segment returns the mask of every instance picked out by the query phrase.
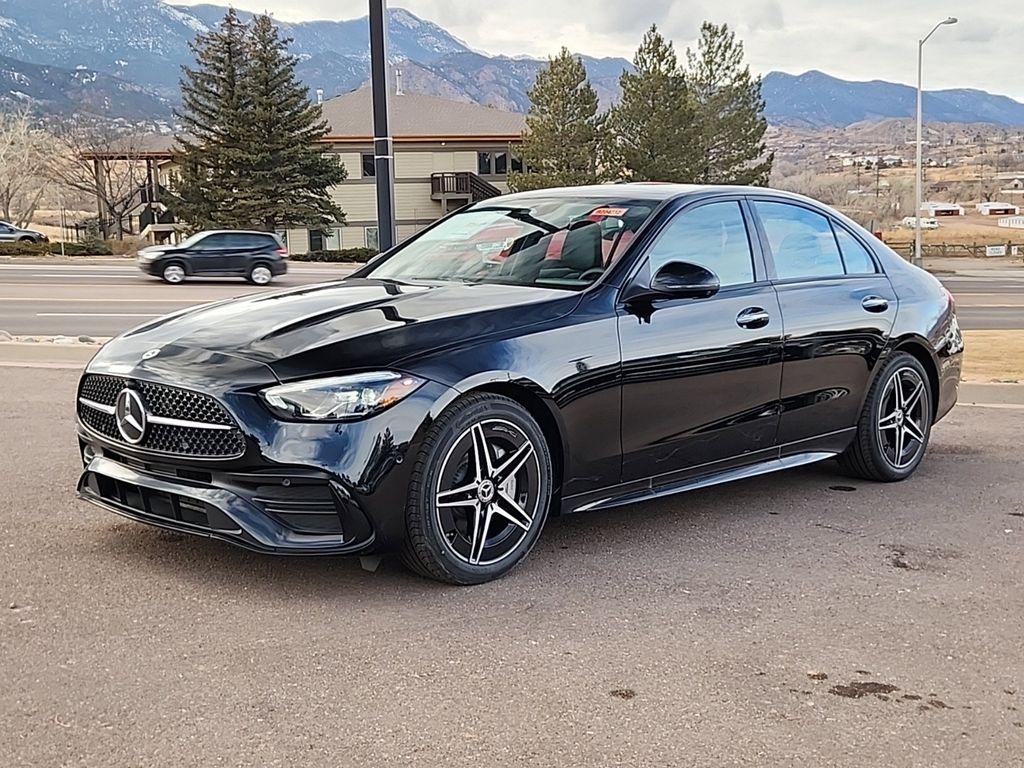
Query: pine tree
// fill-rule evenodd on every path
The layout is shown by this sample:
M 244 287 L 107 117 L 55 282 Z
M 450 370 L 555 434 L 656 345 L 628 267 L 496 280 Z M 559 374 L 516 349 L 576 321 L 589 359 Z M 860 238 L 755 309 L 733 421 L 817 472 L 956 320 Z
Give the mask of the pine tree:
M 696 52 L 687 50 L 686 86 L 696 106 L 697 137 L 694 145 L 697 155 L 696 172 L 692 180 L 698 183 L 767 185 L 774 158 L 768 151 L 764 139 L 768 124 L 763 115 L 765 105 L 761 90 L 761 79 L 752 77 L 749 67 L 743 64 L 743 46 L 727 26 L 704 22 Z
M 234 10 L 229 10 L 218 28 L 197 38 L 193 46 L 197 67 L 183 69 L 183 109 L 179 115 L 186 132 L 179 142 L 175 213 L 197 228 L 254 228 L 270 230 L 289 225 L 320 227 L 343 220 L 344 215 L 330 197 L 329 188 L 345 180 L 345 170 L 336 158 L 322 154 L 318 141 L 327 131 L 320 107 L 310 103 L 306 87 L 300 85 L 295 75 L 296 58 L 287 53 L 288 39 L 282 39 L 268 15 L 256 16 L 251 27 L 240 22 Z
M 656 26 L 651 26 L 633 60 L 636 73 L 624 72 L 620 80 L 622 95 L 620 103 L 610 111 L 608 122 L 610 137 L 606 163 L 611 168 L 621 169 L 621 173 L 631 180 L 689 182 L 695 177 L 697 169 L 694 159 L 695 119 L 695 106 L 687 91 L 686 84 L 673 44 L 662 36 Z
M 581 61 L 565 48 L 539 74 L 529 93 L 531 105 L 526 122 L 526 134 L 519 150 L 526 172 L 510 174 L 509 185 L 515 191 L 594 183 L 599 180 L 598 157 L 604 138 L 604 117 L 600 114 L 597 94 L 588 81 L 586 71 Z
M 249 225 L 271 230 L 282 225 L 299 225 L 317 228 L 343 221 L 344 215 L 331 198 L 329 189 L 345 180 L 347 173 L 335 156 L 323 154 L 318 142 L 326 133 L 328 128 L 319 105 L 310 103 L 308 89 L 298 82 L 295 72 L 297 59 L 286 51 L 290 39 L 281 38 L 269 15 L 259 15 L 254 20 L 250 34 L 250 62 L 244 82 L 249 100 L 248 148 L 250 165 L 243 196 L 238 202 L 238 216 Z
M 176 113 L 183 125 L 184 134 L 178 137 L 177 161 L 180 169 L 175 184 L 174 212 L 197 228 L 215 228 L 235 225 L 237 195 L 246 173 L 245 151 L 248 107 L 244 82 L 249 47 L 247 28 L 230 8 L 217 28 L 197 37 L 191 47 L 196 59 L 196 68 L 183 67 L 182 90 L 182 110 Z

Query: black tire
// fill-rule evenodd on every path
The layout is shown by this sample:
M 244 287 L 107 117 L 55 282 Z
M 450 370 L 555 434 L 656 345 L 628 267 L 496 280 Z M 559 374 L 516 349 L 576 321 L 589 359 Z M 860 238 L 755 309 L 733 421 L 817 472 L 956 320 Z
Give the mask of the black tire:
M 428 433 L 415 460 L 405 512 L 406 538 L 401 559 L 410 569 L 430 579 L 457 585 L 475 585 L 503 577 L 529 554 L 541 534 L 549 512 L 553 486 L 551 453 L 543 432 L 527 410 L 510 398 L 481 392 L 460 398 L 442 413 Z M 493 470 L 489 497 L 474 462 L 480 434 Z M 501 466 L 515 463 L 516 456 L 524 457 L 522 466 L 510 471 L 502 481 Z M 525 513 L 517 525 L 505 512 L 510 509 Z M 464 493 L 467 501 L 454 501 L 442 506 L 442 499 Z M 460 490 L 446 490 L 449 485 L 458 486 Z M 484 506 L 483 501 L 488 498 L 494 501 Z
M 177 261 L 173 261 L 164 265 L 161 270 L 161 279 L 166 283 L 175 285 L 183 283 L 187 276 L 187 270 L 184 263 Z
M 255 285 L 265 286 L 270 284 L 274 279 L 272 268 L 270 264 L 266 262 L 255 262 L 249 269 L 247 273 L 247 281 Z
M 898 351 L 885 365 L 871 387 L 858 423 L 854 441 L 839 459 L 842 469 L 853 476 L 880 482 L 899 482 L 913 475 L 919 466 L 927 450 L 934 413 L 930 378 L 922 365 L 913 355 Z M 895 386 L 907 391 L 899 397 L 912 401 L 920 385 L 920 399 L 898 405 Z

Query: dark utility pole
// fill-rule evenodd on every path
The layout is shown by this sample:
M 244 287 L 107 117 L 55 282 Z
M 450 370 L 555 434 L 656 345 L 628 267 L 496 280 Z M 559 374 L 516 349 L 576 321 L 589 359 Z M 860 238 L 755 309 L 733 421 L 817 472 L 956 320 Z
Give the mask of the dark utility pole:
M 395 197 L 394 184 L 393 141 L 390 130 L 387 43 L 387 0 L 369 0 L 369 11 L 372 98 L 373 102 L 375 170 L 379 243 L 381 252 L 390 250 L 396 243 L 396 231 L 394 201 Z

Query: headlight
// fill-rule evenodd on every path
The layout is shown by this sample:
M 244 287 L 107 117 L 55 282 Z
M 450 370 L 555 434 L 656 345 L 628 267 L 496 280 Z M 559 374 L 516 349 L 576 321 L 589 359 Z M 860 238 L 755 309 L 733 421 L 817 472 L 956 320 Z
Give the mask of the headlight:
M 164 255 L 164 252 L 160 251 L 152 251 L 140 254 L 144 260 L 153 260 L 160 257 Z
M 425 383 L 422 378 L 391 372 L 375 372 L 292 383 L 273 387 L 262 391 L 261 396 L 273 412 L 287 418 L 315 421 L 330 421 L 353 420 L 367 417 L 380 412 L 403 400 Z

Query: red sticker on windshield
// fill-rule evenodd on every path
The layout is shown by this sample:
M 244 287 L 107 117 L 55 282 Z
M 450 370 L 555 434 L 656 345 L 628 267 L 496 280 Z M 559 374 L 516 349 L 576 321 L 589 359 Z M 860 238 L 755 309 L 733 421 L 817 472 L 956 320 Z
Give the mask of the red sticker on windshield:
M 613 208 L 610 207 L 606 208 L 601 208 L 597 209 L 590 214 L 591 216 L 602 217 L 614 217 L 618 218 L 623 216 L 628 212 L 628 208 Z

